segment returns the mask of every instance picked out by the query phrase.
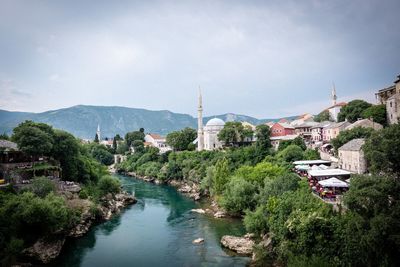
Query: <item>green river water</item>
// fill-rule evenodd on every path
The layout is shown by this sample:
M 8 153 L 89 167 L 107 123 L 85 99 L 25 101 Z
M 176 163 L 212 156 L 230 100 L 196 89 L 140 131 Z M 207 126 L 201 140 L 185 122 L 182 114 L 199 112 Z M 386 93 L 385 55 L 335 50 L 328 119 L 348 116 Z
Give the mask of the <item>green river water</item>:
M 126 209 L 120 214 L 115 216 L 109 221 L 93 227 L 84 237 L 70 241 L 65 246 L 60 257 L 53 265 L 73 267 L 77 266 L 90 267 L 115 266 L 165 266 L 246 266 L 250 259 L 246 257 L 235 256 L 228 251 L 221 248 L 219 241 L 223 235 L 244 235 L 244 228 L 240 221 L 231 219 L 215 219 L 204 215 L 191 212 L 192 208 L 199 208 L 199 204 L 182 195 L 170 186 L 150 184 L 140 180 L 123 176 L 117 176 L 121 181 L 125 190 L 135 194 L 138 203 Z M 192 241 L 197 238 L 205 238 L 205 243 L 195 246 Z

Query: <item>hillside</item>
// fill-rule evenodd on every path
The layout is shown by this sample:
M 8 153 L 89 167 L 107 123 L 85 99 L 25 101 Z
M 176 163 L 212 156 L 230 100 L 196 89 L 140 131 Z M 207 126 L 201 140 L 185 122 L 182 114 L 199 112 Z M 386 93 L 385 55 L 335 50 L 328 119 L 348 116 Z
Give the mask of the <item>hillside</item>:
M 25 120 L 30 120 L 47 123 L 56 128 L 68 131 L 78 137 L 90 139 L 94 138 L 98 123 L 100 124 L 103 137 L 111 137 L 118 133 L 122 135 L 129 131 L 137 130 L 141 127 L 145 128 L 146 132 L 152 132 L 164 135 L 172 131 L 188 127 L 197 128 L 197 119 L 187 114 L 174 113 L 166 110 L 154 111 L 143 109 L 120 107 L 115 107 L 79 105 L 67 108 L 39 113 L 19 112 L 15 112 L 0 110 L 0 133 L 6 133 L 11 134 L 13 128 L 21 122 Z M 207 122 L 210 118 L 217 117 L 225 121 L 247 121 L 255 125 L 272 120 L 266 119 L 261 120 L 248 116 L 229 113 L 230 114 L 217 115 L 204 118 L 204 122 Z

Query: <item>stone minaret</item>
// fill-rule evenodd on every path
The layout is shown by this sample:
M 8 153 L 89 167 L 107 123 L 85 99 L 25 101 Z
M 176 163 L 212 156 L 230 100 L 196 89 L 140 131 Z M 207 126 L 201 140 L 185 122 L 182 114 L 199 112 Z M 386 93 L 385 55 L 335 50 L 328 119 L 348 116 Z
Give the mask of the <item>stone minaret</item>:
M 98 132 L 96 132 L 100 143 L 101 139 L 101 135 L 100 126 L 98 123 L 97 131 Z
M 337 97 L 336 92 L 335 85 L 333 82 L 332 97 L 332 105 L 335 106 L 337 102 L 335 101 L 337 101 Z
M 202 151 L 204 148 L 204 137 L 203 122 L 202 111 L 203 113 L 202 100 L 201 90 L 199 87 L 199 91 L 198 108 L 198 145 L 197 149 L 198 151 Z

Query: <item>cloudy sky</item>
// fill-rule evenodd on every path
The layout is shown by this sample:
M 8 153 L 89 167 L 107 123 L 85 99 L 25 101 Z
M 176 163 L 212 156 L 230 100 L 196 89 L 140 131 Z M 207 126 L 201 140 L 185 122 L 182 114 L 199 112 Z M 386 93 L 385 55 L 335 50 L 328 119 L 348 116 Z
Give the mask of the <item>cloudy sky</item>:
M 167 109 L 171 111 L 196 115 L 198 86 L 202 88 L 206 115 L 231 112 L 263 118 L 283 116 L 309 112 L 316 113 L 330 104 L 330 92 L 334 81 L 340 100 L 363 99 L 373 102 L 375 90 L 391 85 L 400 71 L 400 32 L 399 28 L 400 4 L 399 0 L 319 1 L 86 1 L 78 1 L 0 0 L 0 109 L 38 112 L 81 104 L 136 107 L 157 110 Z

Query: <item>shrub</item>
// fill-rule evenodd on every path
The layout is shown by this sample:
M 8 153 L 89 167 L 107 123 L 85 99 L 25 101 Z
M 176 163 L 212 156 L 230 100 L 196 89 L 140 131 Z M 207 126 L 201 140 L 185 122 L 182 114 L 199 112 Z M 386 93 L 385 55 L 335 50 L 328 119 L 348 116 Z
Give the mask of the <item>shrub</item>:
M 99 180 L 98 185 L 98 187 L 102 195 L 105 195 L 109 193 L 114 194 L 119 193 L 121 189 L 121 185 L 119 180 L 113 177 L 109 176 L 104 176 Z
M 52 181 L 45 177 L 38 177 L 33 179 L 30 189 L 34 194 L 42 198 L 43 198 L 49 194 L 50 192 L 54 192 L 55 190 L 55 185 Z

